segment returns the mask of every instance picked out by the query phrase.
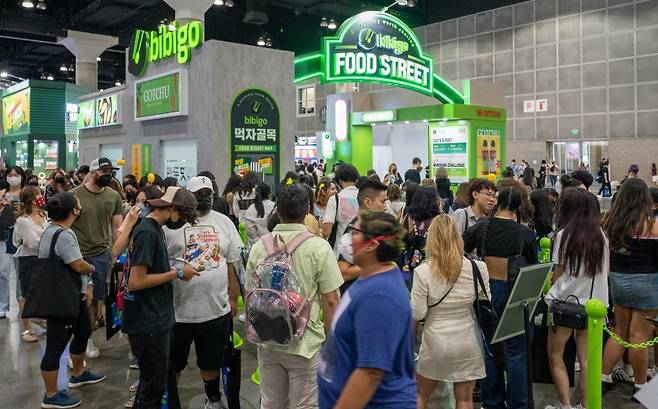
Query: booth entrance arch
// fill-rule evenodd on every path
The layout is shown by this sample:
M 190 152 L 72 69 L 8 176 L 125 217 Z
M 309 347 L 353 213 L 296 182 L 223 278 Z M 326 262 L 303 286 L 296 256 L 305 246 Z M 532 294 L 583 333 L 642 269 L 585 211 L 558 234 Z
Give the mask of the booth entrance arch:
M 334 36 L 323 38 L 320 52 L 298 56 L 295 60 L 295 84 L 319 77 L 321 83 L 352 83 L 356 82 L 377 83 L 408 89 L 436 99 L 438 104 L 434 105 L 370 112 L 351 112 L 350 102 L 339 98 L 328 104 L 328 110 L 333 112 L 327 117 L 333 119 L 333 132 L 324 133 L 322 144 L 322 156 L 330 163 L 340 160 L 354 164 L 362 175 L 374 166 L 373 153 L 377 141 L 373 139 L 379 126 L 417 123 L 419 128 L 423 129 L 421 137 L 406 141 L 406 147 L 417 150 L 430 165 L 432 177 L 438 167 L 445 167 L 452 181 L 456 183 L 475 177 L 500 177 L 505 163 L 505 135 L 506 109 L 498 107 L 470 105 L 470 96 L 461 93 L 447 81 L 434 73 L 434 64 L 430 55 L 425 53 L 413 30 L 396 17 L 384 12 L 371 11 L 359 14 L 345 21 Z M 399 163 L 401 170 L 407 165 Z

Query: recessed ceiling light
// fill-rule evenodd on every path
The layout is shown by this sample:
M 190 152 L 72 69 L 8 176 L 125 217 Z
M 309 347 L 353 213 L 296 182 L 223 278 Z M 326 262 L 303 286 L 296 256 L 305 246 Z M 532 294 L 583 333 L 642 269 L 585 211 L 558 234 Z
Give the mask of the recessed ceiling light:
M 68 69 L 66 65 L 62 65 L 59 70 L 63 72 L 69 71 L 68 70 Z
M 328 26 L 328 22 L 326 17 L 323 17 L 321 18 L 320 27 L 325 28 Z
M 36 6 L 36 9 L 41 10 L 46 10 L 47 7 L 45 1 L 41 0 L 39 0 Z
M 265 46 L 266 44 L 266 42 L 264 38 L 263 37 L 259 37 L 259 39 L 257 41 L 257 45 L 260 46 Z
M 46 78 L 46 80 L 53 81 L 54 79 L 54 78 L 52 74 L 48 74 Z
M 4 72 L 4 71 L 0 73 L 0 77 L 3 78 L 7 78 L 9 74 L 7 73 L 9 72 Z
M 334 19 L 330 19 L 327 26 L 328 29 L 333 30 L 337 28 L 337 25 L 335 20 Z
M 96 57 L 96 61 L 99 62 L 101 61 L 101 57 Z
M 225 5 L 228 7 L 234 7 L 234 1 L 232 0 L 225 0 Z
M 408 7 L 412 7 L 416 6 L 416 0 L 408 0 L 407 5 Z
M 224 1 L 222 0 L 215 0 L 214 3 L 214 5 L 218 6 L 222 6 L 224 5 Z
M 25 8 L 34 8 L 34 4 L 32 0 L 25 0 L 23 1 L 22 2 L 22 6 Z
M 115 86 L 120 86 L 123 84 L 119 81 L 116 81 L 115 84 Z

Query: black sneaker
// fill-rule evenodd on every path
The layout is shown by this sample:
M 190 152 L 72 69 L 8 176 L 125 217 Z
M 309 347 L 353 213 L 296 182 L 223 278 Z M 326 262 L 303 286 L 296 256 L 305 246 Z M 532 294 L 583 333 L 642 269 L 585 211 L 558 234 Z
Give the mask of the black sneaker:
M 616 388 L 616 386 L 614 382 L 610 382 L 602 381 L 602 394 L 605 394 L 610 391 Z

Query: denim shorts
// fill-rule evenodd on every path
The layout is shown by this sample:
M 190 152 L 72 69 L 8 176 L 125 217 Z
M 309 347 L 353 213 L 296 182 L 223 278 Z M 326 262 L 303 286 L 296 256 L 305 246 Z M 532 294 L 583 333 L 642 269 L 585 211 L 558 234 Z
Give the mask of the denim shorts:
M 628 308 L 643 310 L 654 310 L 658 309 L 658 272 L 652 273 L 621 273 L 611 272 L 609 278 L 613 304 Z
M 107 289 L 107 276 L 109 272 L 111 259 L 111 252 L 107 250 L 99 254 L 91 257 L 84 257 L 87 262 L 95 267 L 95 272 L 91 275 L 94 285 L 93 294 L 94 300 L 104 300 Z

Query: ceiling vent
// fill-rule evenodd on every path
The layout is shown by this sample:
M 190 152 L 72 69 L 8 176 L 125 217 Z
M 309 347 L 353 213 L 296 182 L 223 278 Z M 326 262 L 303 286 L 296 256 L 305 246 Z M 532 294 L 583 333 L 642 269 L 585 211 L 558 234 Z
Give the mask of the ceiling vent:
M 243 22 L 248 24 L 261 25 L 267 24 L 269 20 L 266 10 L 266 7 L 263 1 L 255 0 L 247 0 L 246 7 L 246 12 L 244 17 Z

